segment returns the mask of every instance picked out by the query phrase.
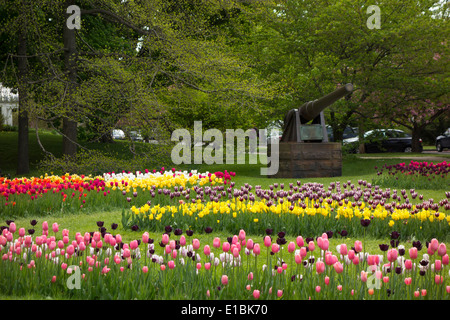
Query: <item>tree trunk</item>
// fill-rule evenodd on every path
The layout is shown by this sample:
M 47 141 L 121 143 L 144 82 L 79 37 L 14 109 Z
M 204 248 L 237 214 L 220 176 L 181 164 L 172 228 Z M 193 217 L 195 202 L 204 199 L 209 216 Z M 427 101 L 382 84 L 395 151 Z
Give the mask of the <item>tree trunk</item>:
M 412 152 L 414 152 L 418 153 L 422 152 L 421 144 L 420 141 L 423 127 L 415 125 L 414 123 L 412 131 Z
M 27 90 L 28 72 L 27 57 L 26 59 L 27 49 L 27 34 L 26 19 L 25 17 L 21 24 L 21 28 L 18 41 L 18 71 L 19 75 L 18 82 L 19 104 L 18 121 L 18 153 L 17 174 L 25 174 L 29 173 L 29 147 L 28 126 L 29 122 L 27 108 L 27 102 L 28 94 Z
M 68 78 L 69 86 L 67 92 L 66 115 L 63 119 L 63 155 L 75 156 L 77 149 L 77 121 L 75 120 L 76 111 L 76 107 L 74 102 L 73 95 L 75 93 L 77 85 L 77 53 L 75 29 L 69 29 L 66 23 L 64 23 L 64 27 L 63 37 L 65 52 L 65 68 L 68 73 Z M 73 4 L 72 1 L 67 1 L 64 10 L 66 20 L 71 15 L 66 12 L 67 7 Z

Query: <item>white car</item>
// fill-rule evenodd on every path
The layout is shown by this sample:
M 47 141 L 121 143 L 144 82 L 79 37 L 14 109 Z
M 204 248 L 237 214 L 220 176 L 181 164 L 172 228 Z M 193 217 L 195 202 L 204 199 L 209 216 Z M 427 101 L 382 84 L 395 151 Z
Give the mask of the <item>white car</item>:
M 121 140 L 125 139 L 125 134 L 122 130 L 118 129 L 114 129 L 112 132 L 112 138 L 116 140 Z

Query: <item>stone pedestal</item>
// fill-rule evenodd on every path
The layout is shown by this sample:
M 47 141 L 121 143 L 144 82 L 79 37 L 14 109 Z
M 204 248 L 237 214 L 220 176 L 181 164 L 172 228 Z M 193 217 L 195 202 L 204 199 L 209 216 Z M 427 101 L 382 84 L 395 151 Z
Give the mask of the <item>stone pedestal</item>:
M 331 177 L 342 176 L 342 147 L 341 143 L 328 142 L 324 143 L 315 143 L 279 142 L 279 169 L 277 174 L 267 177 L 278 178 L 303 178 L 326 177 Z M 269 143 L 268 148 L 268 154 L 273 158 L 277 156 L 271 153 L 271 148 Z

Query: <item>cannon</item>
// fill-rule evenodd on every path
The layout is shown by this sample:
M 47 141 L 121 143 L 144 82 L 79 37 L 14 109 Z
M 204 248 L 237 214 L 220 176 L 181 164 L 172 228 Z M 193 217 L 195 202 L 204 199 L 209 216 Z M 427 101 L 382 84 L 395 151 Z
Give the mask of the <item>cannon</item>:
M 346 84 L 346 85 L 330 93 L 319 99 L 305 103 L 300 108 L 290 110 L 285 116 L 283 128 L 283 133 L 277 146 L 269 144 L 269 151 L 272 159 L 278 159 L 278 170 L 275 174 L 270 176 L 274 178 L 294 178 L 333 177 L 342 175 L 342 146 L 340 142 L 328 142 L 328 135 L 325 124 L 323 110 L 338 100 L 350 94 L 353 90 L 353 84 Z
M 328 142 L 328 136 L 325 124 L 323 110 L 341 98 L 344 97 L 353 91 L 353 84 L 346 84 L 346 85 L 338 89 L 319 99 L 305 103 L 298 109 L 291 109 L 286 115 L 284 120 L 283 133 L 280 142 Z M 309 125 L 308 122 L 312 122 Z

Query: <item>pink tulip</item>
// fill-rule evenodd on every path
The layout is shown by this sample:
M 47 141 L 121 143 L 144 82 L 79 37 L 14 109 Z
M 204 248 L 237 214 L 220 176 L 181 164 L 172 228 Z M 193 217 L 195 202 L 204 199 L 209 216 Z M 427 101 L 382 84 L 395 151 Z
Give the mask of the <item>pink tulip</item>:
M 336 262 L 333 266 L 336 272 L 338 273 L 342 273 L 343 271 L 343 266 L 340 262 Z
M 232 238 L 232 244 L 237 244 L 239 241 L 239 239 L 237 235 L 234 235 Z
M 302 258 L 298 253 L 296 256 L 295 254 L 294 260 L 295 258 L 295 263 L 297 264 L 301 264 L 302 262 Z
M 321 287 L 320 286 L 316 286 L 315 289 L 315 290 L 318 294 L 321 290 Z
M 362 242 L 358 240 L 356 240 L 354 246 L 356 252 L 358 253 L 362 251 L 363 249 Z
M 412 260 L 408 259 L 404 261 L 405 269 L 407 270 L 411 270 L 412 268 Z
M 435 283 L 438 284 L 442 284 L 444 279 L 443 276 L 439 275 L 435 275 Z
M 329 246 L 329 241 L 326 237 L 326 239 L 323 239 L 322 244 L 322 250 L 326 250 L 324 251 L 328 250 Z
M 213 243 L 213 247 L 216 248 L 220 248 L 220 238 L 216 237 L 215 239 L 214 237 Z
M 232 251 L 232 253 L 235 258 L 239 257 L 239 250 L 236 246 Z
M 288 245 L 288 252 L 291 253 L 295 251 L 295 244 L 294 242 L 290 242 Z
M 147 273 L 148 271 L 148 267 L 147 266 L 143 266 L 142 269 L 143 273 Z
M 55 222 L 54 224 L 53 222 L 52 228 L 53 232 L 57 233 L 59 229 L 59 225 Z
M 427 292 L 427 290 L 426 289 L 422 289 L 421 291 L 421 295 L 424 296 L 426 296 Z
M 429 246 L 430 247 L 431 245 L 431 248 L 434 252 L 438 250 L 439 244 L 438 240 L 435 238 L 433 238 L 430 243 Z
M 387 276 L 385 276 L 382 278 L 384 283 L 388 283 L 389 281 L 389 277 Z
M 241 241 L 245 239 L 246 235 L 245 231 L 241 229 L 239 233 L 239 235 L 238 239 L 241 240 Z
M 206 270 L 210 270 L 211 266 L 211 263 L 210 262 L 206 262 L 204 265 L 204 266 Z
M 43 231 L 47 231 L 49 229 L 48 222 L 46 221 L 44 221 L 42 225 L 42 227 Z
M 60 249 L 64 248 L 64 242 L 61 240 L 59 240 L 57 244 L 59 249 Z
M 226 275 L 222 275 L 221 280 L 222 285 L 227 285 L 228 283 L 228 276 Z
M 142 236 L 142 242 L 144 243 L 148 243 L 149 239 L 149 235 L 146 231 Z M 106 234 L 105 236 L 105 241 L 106 239 Z M 108 240 L 109 242 L 109 239 Z
M 180 246 L 185 246 L 186 244 L 186 239 L 184 235 L 183 234 L 180 238 Z
M 126 258 L 130 257 L 131 255 L 131 253 L 129 249 L 124 249 L 123 252 L 123 257 Z
M 450 286 L 446 286 L 446 292 L 450 294 Z
M 201 269 L 202 265 L 199 261 L 196 265 L 196 269 L 199 270 Z
M 354 250 L 349 250 L 348 253 L 348 259 L 353 260 L 355 258 L 355 254 Z
M 177 251 L 175 248 L 173 251 L 172 249 L 171 255 L 173 259 L 176 259 L 177 255 Z
M 56 276 L 53 276 L 51 280 L 52 283 L 56 282 Z
M 198 250 L 200 246 L 200 241 L 196 238 L 192 240 L 193 249 L 196 250 Z
M 442 262 L 444 265 L 448 265 L 449 263 L 449 258 L 448 254 L 445 254 L 442 258 Z
M 338 291 L 342 291 L 342 285 L 338 285 L 337 288 Z
M 114 261 L 116 264 L 120 264 L 121 260 L 120 256 L 116 255 L 114 257 Z
M 25 233 L 25 228 L 20 228 L 19 231 L 19 235 L 20 237 L 24 237 Z
M 300 255 L 303 260 L 304 256 L 305 258 L 307 254 L 306 247 L 301 247 L 300 250 Z
M 389 249 L 387 253 L 387 257 L 388 261 L 393 262 L 395 262 L 397 259 L 398 255 L 398 251 L 394 248 L 390 249 Z
M 16 224 L 13 222 L 11 222 L 9 226 L 9 232 L 11 233 L 15 233 L 16 231 Z
M 166 245 L 164 249 L 164 250 L 166 254 L 170 254 L 172 250 L 169 245 Z
M 406 285 L 410 285 L 412 282 L 412 278 L 410 277 L 408 277 L 404 279 L 404 281 Z
M 67 248 L 67 252 L 71 257 L 74 253 L 74 249 L 75 249 L 73 245 L 69 245 Z
M 304 245 L 304 241 L 302 237 L 303 236 L 299 236 L 296 238 L 296 242 L 298 246 L 299 247 L 303 247 Z
M 275 244 L 272 244 L 272 252 L 274 253 L 278 253 L 280 249 L 280 247 L 277 243 L 273 243 Z
M 209 246 L 210 245 L 205 245 L 204 247 L 204 251 L 203 249 L 205 255 L 208 256 L 211 254 L 211 250 Z
M 259 299 L 260 297 L 260 291 L 258 290 L 254 290 L 253 292 L 253 296 L 255 299 Z
M 118 242 L 118 244 L 122 243 L 122 238 L 120 234 L 117 234 L 115 238 L 117 244 Z
M 271 238 L 269 236 L 265 236 L 264 239 L 264 244 L 266 247 L 270 247 L 271 245 Z
M 348 251 L 346 244 L 341 244 L 340 247 L 340 254 L 344 256 L 347 255 Z
M 418 249 L 415 247 L 413 247 L 409 249 L 409 255 L 412 260 L 413 260 L 417 259 L 418 255 Z
M 368 276 L 367 272 L 363 271 L 361 271 L 361 277 L 360 277 L 362 282 L 367 282 Z
M 315 245 L 313 241 L 310 241 L 308 244 L 308 247 L 309 251 L 312 251 L 310 252 L 314 251 L 315 247 Z
M 160 267 L 161 272 L 162 271 L 165 271 L 166 267 L 163 263 Z
M 283 294 L 283 291 L 281 290 L 277 290 L 277 297 L 281 298 Z
M 171 261 L 168 261 L 167 266 L 168 264 L 169 269 L 171 269 L 171 270 L 175 268 L 175 262 L 173 260 L 169 260 Z
M 329 285 L 330 280 L 331 279 L 327 276 L 326 275 L 324 281 L 326 285 Z
M 228 242 L 224 242 L 222 248 L 223 252 L 228 252 L 230 249 L 230 243 Z
M 323 273 L 325 270 L 325 264 L 321 261 L 317 261 L 316 264 L 316 272 L 319 274 Z
M 165 234 L 162 235 L 162 244 L 166 245 L 167 244 L 169 243 L 169 235 L 165 233 Z
M 63 229 L 62 234 L 62 236 L 67 236 L 68 238 L 69 234 L 69 230 L 67 229 Z
M 254 245 L 253 248 L 253 252 L 255 255 L 259 255 L 261 251 L 260 250 L 260 246 L 258 243 Z
M 61 266 L 62 269 L 65 270 L 67 269 L 68 265 L 66 263 L 62 263 Z
M 435 271 L 440 271 L 442 268 L 442 261 L 440 260 L 436 260 L 435 263 Z
M 322 246 L 323 242 L 323 238 L 322 237 L 318 237 L 317 240 L 317 244 L 319 248 L 323 250 Z
M 415 291 L 414 293 L 414 297 L 416 297 L 416 298 L 420 296 L 420 292 L 419 291 Z
M 443 256 L 446 254 L 446 247 L 445 243 L 440 243 L 438 249 L 437 248 L 438 255 L 442 257 Z
M 253 280 L 253 274 L 251 271 L 248 275 L 248 280 L 251 280 L 249 281 Z
M 377 255 L 368 255 L 367 260 L 368 265 L 378 265 L 379 263 L 379 256 Z M 392 258 L 392 253 L 391 256 Z

